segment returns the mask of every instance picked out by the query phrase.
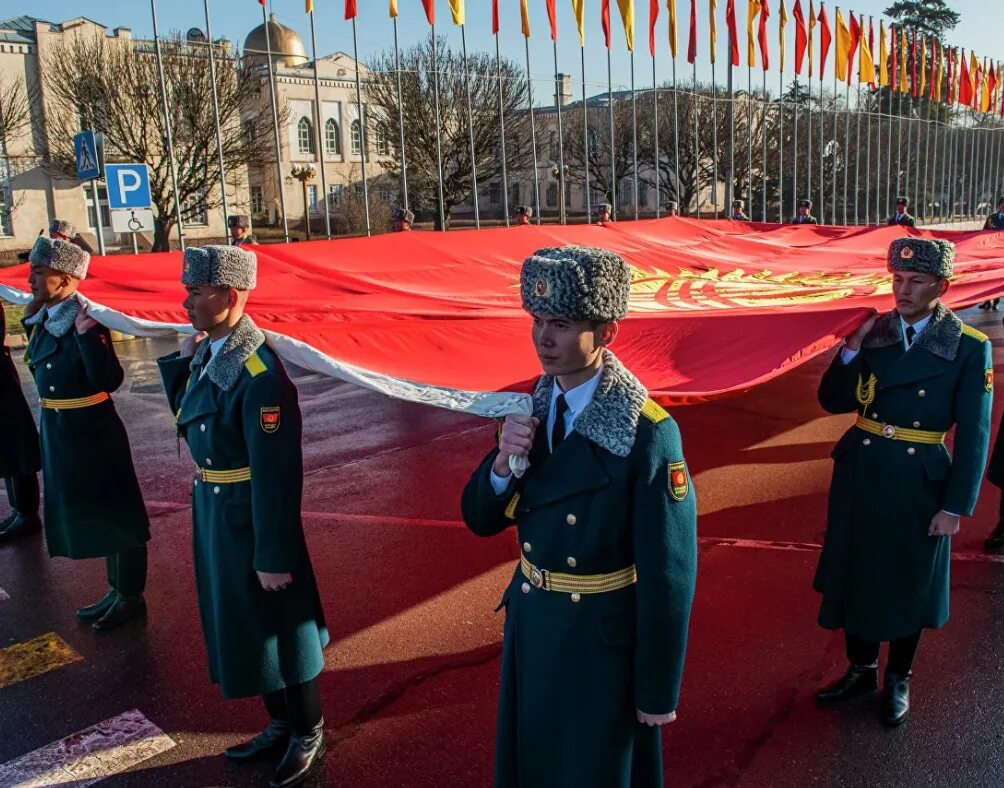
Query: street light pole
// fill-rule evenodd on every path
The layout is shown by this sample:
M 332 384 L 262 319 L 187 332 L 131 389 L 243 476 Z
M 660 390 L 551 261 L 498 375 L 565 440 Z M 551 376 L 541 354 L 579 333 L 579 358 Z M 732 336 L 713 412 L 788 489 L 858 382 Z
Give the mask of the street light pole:
M 307 241 L 311 241 L 310 213 L 308 199 L 308 182 L 315 177 L 316 169 L 313 164 L 308 164 L 304 165 L 294 165 L 291 171 L 291 176 L 301 182 L 303 199 L 304 210 L 305 232 Z

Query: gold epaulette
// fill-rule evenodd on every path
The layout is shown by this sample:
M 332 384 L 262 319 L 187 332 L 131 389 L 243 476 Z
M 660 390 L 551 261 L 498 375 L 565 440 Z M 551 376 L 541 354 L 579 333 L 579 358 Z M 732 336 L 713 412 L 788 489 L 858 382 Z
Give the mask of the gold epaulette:
M 253 378 L 267 371 L 267 367 L 256 352 L 244 363 L 246 368 Z
M 669 414 L 659 405 L 649 397 L 646 401 L 641 410 L 641 415 L 654 423 L 658 423 L 668 418 Z
M 968 325 L 963 323 L 962 328 L 962 333 L 972 337 L 976 339 L 982 343 L 988 341 L 988 336 L 976 329 Z

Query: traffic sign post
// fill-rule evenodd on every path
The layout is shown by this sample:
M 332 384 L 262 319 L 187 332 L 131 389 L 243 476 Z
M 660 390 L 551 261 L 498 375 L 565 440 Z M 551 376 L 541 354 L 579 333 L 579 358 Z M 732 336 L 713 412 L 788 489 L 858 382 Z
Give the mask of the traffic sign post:
M 103 256 L 106 252 L 104 243 L 100 201 L 97 180 L 101 177 L 103 168 L 103 135 L 99 132 L 88 131 L 79 132 L 73 139 L 77 173 L 78 179 L 82 181 L 91 181 L 93 206 L 95 215 L 99 253 Z
M 106 165 L 105 174 L 113 231 L 131 234 L 134 253 L 138 253 L 136 233 L 155 230 L 152 209 L 152 195 L 150 186 L 149 167 L 144 163 L 129 163 Z

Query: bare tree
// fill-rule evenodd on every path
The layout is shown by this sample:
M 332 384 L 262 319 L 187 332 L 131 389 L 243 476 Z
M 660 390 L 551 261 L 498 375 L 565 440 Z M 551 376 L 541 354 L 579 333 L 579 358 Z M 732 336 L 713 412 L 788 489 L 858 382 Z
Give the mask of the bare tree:
M 467 99 L 463 58 L 446 45 L 445 39 L 437 39 L 437 62 L 433 61 L 431 36 L 420 44 L 401 52 L 402 98 L 410 207 L 420 216 L 435 217 L 438 229 L 438 200 L 433 75 L 438 68 L 443 173 L 442 177 L 444 214 L 448 217 L 452 208 L 470 198 L 472 193 L 470 144 L 468 136 Z M 469 59 L 474 140 L 479 183 L 501 177 L 500 132 L 498 78 L 495 58 L 483 53 L 471 53 Z M 514 61 L 502 58 L 502 97 L 507 143 L 507 167 L 513 171 L 530 168 L 533 154 L 529 145 L 519 146 L 508 144 L 511 138 L 530 138 L 530 129 L 527 108 L 527 80 Z M 373 113 L 373 123 L 382 128 L 392 144 L 400 139 L 397 84 L 394 55 L 386 52 L 372 64 L 373 80 L 366 85 L 366 98 Z M 401 151 L 393 144 L 391 158 L 381 164 L 388 172 L 400 172 Z
M 8 189 L 16 175 L 27 169 L 34 158 L 34 146 L 29 136 L 28 143 L 18 146 L 17 142 L 32 125 L 31 108 L 37 97 L 37 92 L 15 77 L 7 79 L 0 75 L 0 231 L 6 231 L 16 207 L 25 199 L 23 192 L 18 198 Z
M 82 37 L 56 45 L 47 57 L 45 91 L 51 107 L 54 102 L 63 110 L 49 111 L 47 130 L 47 162 L 51 172 L 69 174 L 74 172 L 72 137 L 83 126 L 103 133 L 106 161 L 144 161 L 150 166 L 155 219 L 154 251 L 166 251 L 176 219 L 175 200 L 192 214 L 216 209 L 222 201 L 207 45 L 187 43 L 175 35 L 161 43 L 178 175 L 177 194 L 173 189 L 167 152 L 167 131 L 162 110 L 157 63 L 151 48 L 145 44 L 123 45 L 100 36 Z M 270 105 L 261 101 L 261 74 L 217 43 L 217 81 L 225 167 L 230 170 L 245 166 L 274 164 Z
M 633 159 L 632 110 L 630 101 L 615 99 L 613 104 L 615 132 L 611 149 L 610 114 L 608 105 L 588 108 L 588 147 L 583 137 L 581 113 L 576 111 L 566 113 L 564 121 L 564 159 L 569 168 L 569 181 L 584 184 L 586 169 L 588 165 L 591 194 L 595 197 L 602 195 L 605 201 L 613 203 L 619 185 L 629 178 L 633 182 Z M 625 206 L 618 206 L 622 212 Z M 639 124 L 643 121 L 640 113 Z

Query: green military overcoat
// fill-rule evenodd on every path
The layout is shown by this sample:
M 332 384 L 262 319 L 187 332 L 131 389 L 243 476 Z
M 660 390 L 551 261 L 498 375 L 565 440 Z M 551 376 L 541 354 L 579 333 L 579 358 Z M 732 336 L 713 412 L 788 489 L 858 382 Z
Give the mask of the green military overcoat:
M 169 403 L 177 416 L 178 432 L 186 440 L 196 466 L 215 472 L 250 468 L 250 481 L 221 483 L 192 481 L 194 567 L 198 600 L 211 677 L 227 698 L 261 695 L 311 680 L 321 672 L 324 663 L 322 651 L 329 639 L 302 528 L 302 423 L 296 390 L 281 362 L 264 343 L 264 334 L 244 315 L 218 353 L 210 359 L 210 342 L 204 341 L 192 359 L 173 353 L 158 360 Z M 281 592 L 262 589 L 257 572 L 290 573 L 294 582 Z
M 0 442 L 0 477 L 10 477 L 35 473 L 41 469 L 41 458 L 38 432 L 23 391 L 18 373 L 9 350 L 3 342 L 3 334 L 0 332 L 0 434 L 3 438 Z M 5 326 L 5 316 L 2 302 L 0 302 L 0 326 Z
M 504 788 L 547 786 L 657 787 L 663 785 L 660 731 L 637 722 L 636 709 L 662 715 L 677 710 L 696 575 L 696 504 L 676 422 L 650 400 L 638 381 L 607 351 L 595 397 L 574 421 L 574 430 L 550 455 L 544 426 L 537 430 L 528 472 L 501 496 L 494 494 L 489 475 L 498 450 L 491 451 L 469 480 L 462 497 L 463 520 L 476 535 L 490 536 L 514 526 L 522 556 L 542 570 L 580 575 L 609 574 L 635 565 L 638 583 L 621 589 L 576 597 L 532 585 L 518 565 L 499 607 L 506 607 L 496 745 L 495 785 Z M 555 379 L 544 376 L 534 394 L 534 413 L 545 425 Z
M 40 425 L 44 490 L 44 525 L 49 555 L 82 559 L 108 556 L 140 546 L 150 540 L 149 522 L 133 463 L 127 432 L 110 398 L 99 404 L 77 409 L 40 409 Z M 117 358 L 108 328 L 99 325 L 80 335 L 73 325 L 82 305 L 75 294 L 63 302 L 53 318 L 45 308 L 23 322 L 30 336 L 26 358 L 41 399 L 73 400 L 116 391 L 124 381 L 124 371 Z
M 990 344 L 986 336 L 966 326 L 941 303 L 910 349 L 905 351 L 900 317 L 895 311 L 882 315 L 865 339 L 860 353 L 846 365 L 838 355 L 822 378 L 818 393 L 820 403 L 829 413 L 858 413 L 869 419 L 896 427 L 942 433 L 955 426 L 954 458 L 943 443 L 930 444 L 893 440 L 852 426 L 833 448 L 834 469 L 829 499 L 828 527 L 813 587 L 822 594 L 819 624 L 877 642 L 909 636 L 925 628 L 938 628 L 948 621 L 951 537 L 928 535 L 929 523 L 940 510 L 971 517 L 979 493 L 989 440 L 993 374 Z

